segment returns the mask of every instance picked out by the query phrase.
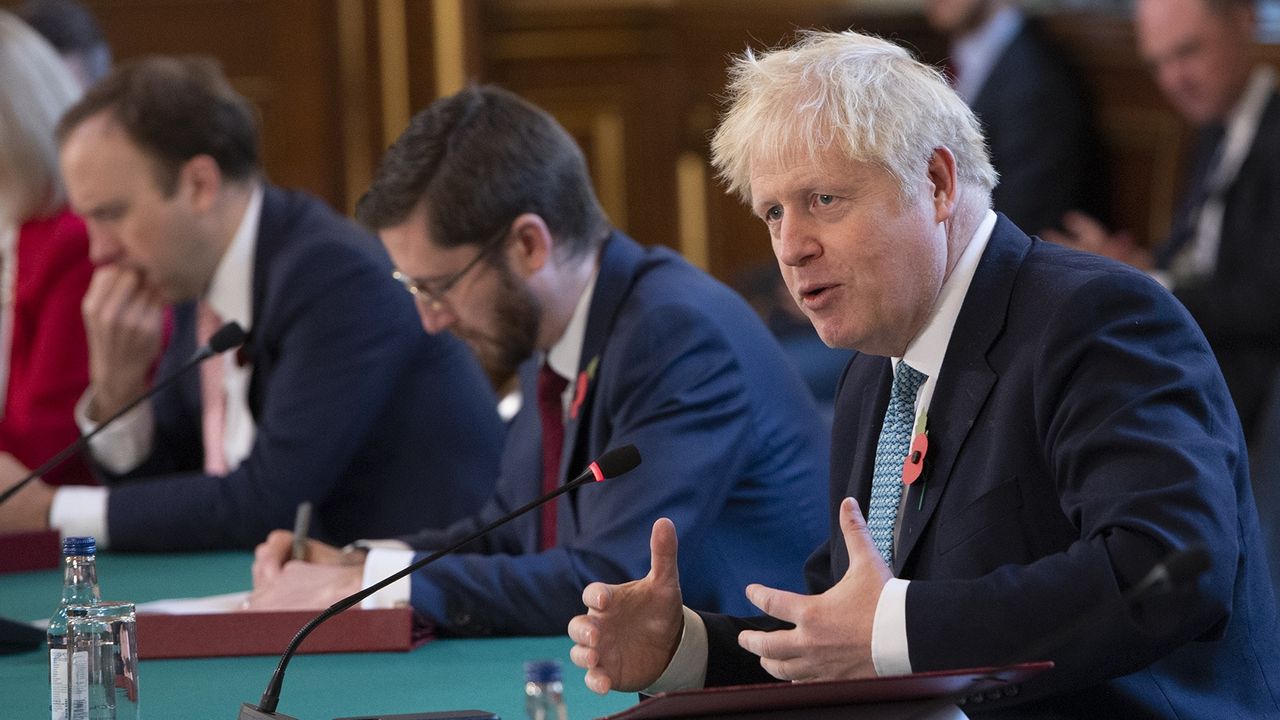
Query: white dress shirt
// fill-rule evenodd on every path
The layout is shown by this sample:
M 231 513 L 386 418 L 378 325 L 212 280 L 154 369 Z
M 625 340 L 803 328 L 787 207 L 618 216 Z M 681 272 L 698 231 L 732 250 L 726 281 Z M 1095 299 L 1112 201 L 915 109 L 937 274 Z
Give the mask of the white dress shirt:
M 570 401 L 574 397 L 589 311 L 599 268 L 593 271 L 585 289 L 579 298 L 564 333 L 546 354 L 546 362 L 555 372 L 569 381 L 562 395 L 562 410 L 567 413 Z M 353 545 L 369 549 L 363 570 L 362 587 L 367 587 L 407 567 L 412 563 L 416 551 L 403 542 L 395 540 L 361 541 Z M 410 577 L 405 577 L 362 601 L 361 608 L 374 609 L 401 606 L 409 603 L 411 591 Z
M 1166 288 L 1175 289 L 1179 280 L 1191 281 L 1213 275 L 1216 270 L 1224 216 L 1226 195 L 1238 174 L 1250 151 L 1267 104 L 1276 85 L 1276 72 L 1270 65 L 1260 65 L 1253 70 L 1247 83 L 1245 92 L 1226 118 L 1224 135 L 1213 167 L 1209 169 L 1206 181 L 1206 197 L 1198 212 L 1194 237 L 1175 256 L 1168 271 L 1156 271 L 1151 274 Z
M 235 321 L 248 331 L 252 314 L 253 267 L 264 192 L 260 184 L 254 188 L 230 245 L 219 262 L 204 299 L 225 322 Z M 154 437 L 154 417 L 151 402 L 147 401 L 132 410 L 89 442 L 94 459 L 115 474 L 126 473 L 140 465 L 151 453 Z M 223 380 L 227 401 L 223 442 L 229 470 L 234 470 L 251 452 L 257 430 L 247 401 L 251 368 L 236 363 L 235 354 L 228 352 L 207 360 L 224 364 Z M 50 512 L 50 526 L 60 530 L 64 536 L 89 535 L 96 537 L 99 547 L 108 547 L 107 518 L 108 487 L 65 486 L 57 489 Z M 75 417 L 82 434 L 92 432 L 97 426 L 87 415 L 93 392 L 89 388 L 76 405 Z
M 996 221 L 995 212 L 988 211 L 942 287 L 938 301 L 923 329 L 908 346 L 903 357 L 891 359 L 895 369 L 898 362 L 904 361 L 929 377 L 916 394 L 916 421 L 928 409 L 953 328 L 982 255 L 988 243 Z M 871 645 L 872 658 L 877 674 L 882 676 L 911 673 L 907 639 L 905 604 L 909 581 L 892 577 L 883 588 L 874 616 Z M 643 692 L 650 694 L 704 686 L 708 648 L 705 625 L 696 612 L 683 608 L 684 626 L 680 643 L 670 663 L 660 678 Z

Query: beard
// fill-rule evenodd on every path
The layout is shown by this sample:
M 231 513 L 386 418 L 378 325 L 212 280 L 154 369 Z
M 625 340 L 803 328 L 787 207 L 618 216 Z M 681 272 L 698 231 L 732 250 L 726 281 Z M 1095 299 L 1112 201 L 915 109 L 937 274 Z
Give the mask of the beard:
M 516 276 L 504 262 L 494 266 L 499 275 L 500 285 L 492 307 L 487 329 L 455 327 L 454 331 L 473 351 L 495 390 L 501 390 L 513 379 L 519 366 L 535 353 L 541 310 L 541 304 L 525 283 Z

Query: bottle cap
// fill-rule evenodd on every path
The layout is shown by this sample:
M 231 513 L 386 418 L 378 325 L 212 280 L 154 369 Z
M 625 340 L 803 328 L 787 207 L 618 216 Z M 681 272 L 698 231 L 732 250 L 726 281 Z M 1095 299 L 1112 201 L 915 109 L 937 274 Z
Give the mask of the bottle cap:
M 560 661 L 554 660 L 539 660 L 526 662 L 524 666 L 526 681 L 538 683 L 558 682 L 562 680 L 562 673 Z
M 96 539 L 91 536 L 64 537 L 62 548 L 63 556 L 91 556 L 96 554 Z

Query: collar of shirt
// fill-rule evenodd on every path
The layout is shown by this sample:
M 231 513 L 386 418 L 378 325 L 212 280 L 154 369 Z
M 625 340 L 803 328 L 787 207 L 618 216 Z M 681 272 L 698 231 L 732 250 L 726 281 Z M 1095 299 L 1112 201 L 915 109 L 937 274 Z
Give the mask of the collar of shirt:
M 908 346 L 902 358 L 892 358 L 895 370 L 898 362 L 905 361 L 912 367 L 929 376 L 917 395 L 916 412 L 918 418 L 921 412 L 927 411 L 955 323 L 982 255 L 988 243 L 996 221 L 996 214 L 989 209 L 940 291 L 938 302 L 922 330 Z
M 1220 161 L 1213 171 L 1211 188 L 1224 189 L 1235 177 L 1244 161 L 1253 142 L 1267 104 L 1277 84 L 1275 71 L 1270 65 L 1259 65 L 1252 71 L 1241 99 L 1228 115 L 1225 125 L 1226 133 Z
M 954 42 L 951 54 L 958 70 L 958 77 L 955 84 L 955 90 L 967 104 L 971 105 L 985 84 L 996 62 L 1024 25 L 1025 18 L 1020 10 L 1010 5 L 1005 5 L 995 12 L 983 25 Z
M 549 350 L 546 357 L 547 364 L 559 375 L 570 380 L 562 398 L 562 403 L 567 410 L 568 403 L 576 391 L 575 385 L 583 347 L 589 311 L 599 271 L 598 266 L 592 273 L 586 286 L 579 298 L 565 331 L 560 338 Z
M 262 184 L 255 184 L 248 203 L 230 245 L 217 266 L 205 299 L 214 311 L 226 322 L 237 321 L 247 332 L 252 316 L 252 287 L 254 258 L 263 202 L 264 190 Z

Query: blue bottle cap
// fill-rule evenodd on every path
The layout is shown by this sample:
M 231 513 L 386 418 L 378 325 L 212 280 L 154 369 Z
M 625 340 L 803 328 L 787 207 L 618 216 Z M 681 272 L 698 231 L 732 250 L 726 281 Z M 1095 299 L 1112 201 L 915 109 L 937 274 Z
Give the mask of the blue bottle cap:
M 96 539 L 91 536 L 81 536 L 77 537 L 67 537 L 63 539 L 62 550 L 64 556 L 91 556 L 96 554 Z
M 527 661 L 524 666 L 526 681 L 538 683 L 558 682 L 562 680 L 561 662 L 554 660 Z

